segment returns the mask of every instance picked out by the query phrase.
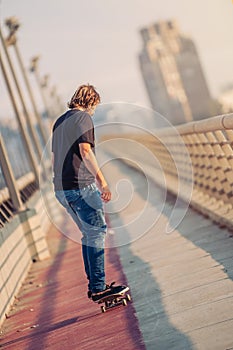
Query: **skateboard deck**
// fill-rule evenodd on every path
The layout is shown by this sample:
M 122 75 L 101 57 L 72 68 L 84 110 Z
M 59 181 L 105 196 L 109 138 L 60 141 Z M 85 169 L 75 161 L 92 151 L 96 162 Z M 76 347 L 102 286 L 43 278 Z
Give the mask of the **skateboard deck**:
M 131 297 L 129 293 L 127 292 L 123 294 L 116 294 L 109 296 L 104 297 L 98 301 L 98 304 L 100 304 L 104 303 L 105 304 L 101 306 L 101 310 L 103 314 L 104 313 L 109 309 L 113 308 L 120 305 L 127 306 L 127 303 L 131 301 Z

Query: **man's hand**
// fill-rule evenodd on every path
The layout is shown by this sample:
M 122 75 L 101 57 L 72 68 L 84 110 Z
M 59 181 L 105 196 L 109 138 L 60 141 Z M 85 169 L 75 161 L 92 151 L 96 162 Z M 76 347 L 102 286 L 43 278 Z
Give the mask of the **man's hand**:
M 101 199 L 106 203 L 110 201 L 111 199 L 111 192 L 107 185 L 107 183 L 99 167 L 94 153 L 92 152 L 91 147 L 89 143 L 83 143 L 79 144 L 80 153 L 87 169 L 94 175 L 99 185 L 99 188 L 101 192 Z
M 105 186 L 101 188 L 101 196 L 102 200 L 106 203 L 110 201 L 111 199 L 111 192 L 109 188 L 107 187 L 109 186 Z

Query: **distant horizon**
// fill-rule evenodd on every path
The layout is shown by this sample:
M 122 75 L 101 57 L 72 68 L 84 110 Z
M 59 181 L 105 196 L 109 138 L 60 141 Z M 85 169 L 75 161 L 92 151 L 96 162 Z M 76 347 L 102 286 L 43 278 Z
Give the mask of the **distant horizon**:
M 142 42 L 139 30 L 161 20 L 176 19 L 182 33 L 192 38 L 197 48 L 211 94 L 216 99 L 224 87 L 233 83 L 233 79 L 231 75 L 233 58 L 233 5 L 231 0 L 224 0 L 221 4 L 216 0 L 207 0 L 203 3 L 199 0 L 186 3 L 181 0 L 165 1 L 147 0 L 143 4 L 138 0 L 118 1 L 117 5 L 114 0 L 92 0 L 91 6 L 81 0 L 57 1 L 56 7 L 50 2 L 43 0 L 39 2 L 23 0 L 19 2 L 12 0 L 2 0 L 0 4 L 0 17 L 2 29 L 6 35 L 7 31 L 3 23 L 7 17 L 16 16 L 22 25 L 17 34 L 18 44 L 25 63 L 28 69 L 30 57 L 37 55 L 41 55 L 39 66 L 41 75 L 50 74 L 51 78 L 50 86 L 55 85 L 65 107 L 67 102 L 79 84 L 90 82 L 95 85 L 100 93 L 105 104 L 118 101 L 141 104 L 146 107 L 151 107 L 139 68 L 138 55 L 142 47 Z M 6 90 L 1 72 L 0 87 L 2 92 L 0 117 L 14 114 Z M 30 73 L 30 78 L 36 98 L 38 107 L 43 105 L 33 77 Z

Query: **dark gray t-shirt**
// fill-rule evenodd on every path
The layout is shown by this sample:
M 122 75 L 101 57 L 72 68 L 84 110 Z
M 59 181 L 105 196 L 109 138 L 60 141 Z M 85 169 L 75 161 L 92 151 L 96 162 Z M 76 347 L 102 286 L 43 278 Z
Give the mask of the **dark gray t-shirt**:
M 95 178 L 86 167 L 82 159 L 79 149 L 79 143 L 89 143 L 93 152 L 95 153 L 95 141 L 93 121 L 90 115 L 86 112 L 75 109 L 71 109 L 57 119 L 53 127 L 52 146 L 52 151 L 54 154 L 54 177 L 53 181 L 55 190 L 66 190 L 82 188 L 96 181 Z

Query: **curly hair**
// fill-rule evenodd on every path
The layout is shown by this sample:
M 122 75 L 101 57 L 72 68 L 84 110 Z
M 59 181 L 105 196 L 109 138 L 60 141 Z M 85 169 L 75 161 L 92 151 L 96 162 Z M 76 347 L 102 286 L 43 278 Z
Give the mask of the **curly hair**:
M 100 96 L 98 92 L 96 91 L 94 86 L 92 85 L 86 84 L 88 85 L 81 85 L 75 92 L 71 99 L 68 103 L 68 107 L 72 109 L 72 108 L 76 108 L 80 107 L 86 109 L 88 109 L 95 106 L 100 103 Z

